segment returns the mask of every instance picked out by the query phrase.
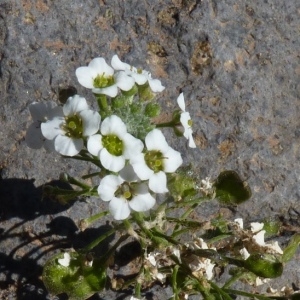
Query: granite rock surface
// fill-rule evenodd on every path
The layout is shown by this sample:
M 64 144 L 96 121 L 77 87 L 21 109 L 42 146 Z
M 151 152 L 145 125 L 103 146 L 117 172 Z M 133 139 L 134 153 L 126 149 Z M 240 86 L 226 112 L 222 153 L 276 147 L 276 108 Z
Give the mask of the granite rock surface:
M 252 189 L 252 198 L 233 211 L 212 202 L 196 210 L 192 217 L 200 221 L 222 212 L 229 218 L 242 217 L 246 223 L 280 217 L 297 228 L 299 224 L 300 201 L 300 107 L 299 103 L 300 91 L 300 4 L 298 0 L 283 1 L 279 0 L 252 1 L 234 0 L 217 1 L 213 0 L 135 0 L 129 1 L 109 0 L 62 1 L 40 0 L 0 0 L 0 127 L 0 166 L 1 170 L 0 189 L 1 229 L 0 252 L 0 299 L 58 299 L 47 294 L 40 277 L 42 264 L 55 248 L 79 247 L 106 228 L 105 220 L 82 236 L 76 222 L 105 208 L 106 204 L 96 198 L 66 206 L 41 201 L 41 189 L 44 183 L 55 182 L 62 171 L 79 177 L 92 170 L 90 166 L 27 147 L 24 139 L 27 128 L 31 122 L 28 106 L 33 102 L 59 101 L 59 91 L 70 87 L 91 100 L 93 95 L 78 84 L 75 74 L 76 67 L 87 65 L 92 58 L 102 56 L 109 61 L 114 54 L 130 64 L 148 69 L 155 78 L 160 78 L 166 90 L 159 96 L 165 109 L 170 110 L 176 108 L 176 100 L 180 92 L 184 92 L 189 111 L 193 117 L 197 149 L 188 149 L 185 140 L 176 141 L 171 132 L 167 132 L 167 139 L 173 147 L 182 152 L 186 163 L 192 162 L 193 172 L 201 178 L 209 177 L 214 178 L 223 170 L 236 170 Z M 286 268 L 285 275 L 275 281 L 276 288 L 290 284 L 300 288 L 299 254 Z M 171 294 L 171 290 L 155 286 L 146 299 L 167 299 Z M 126 299 L 130 295 L 106 291 L 91 299 Z M 277 237 L 284 246 L 287 242 L 286 237 Z

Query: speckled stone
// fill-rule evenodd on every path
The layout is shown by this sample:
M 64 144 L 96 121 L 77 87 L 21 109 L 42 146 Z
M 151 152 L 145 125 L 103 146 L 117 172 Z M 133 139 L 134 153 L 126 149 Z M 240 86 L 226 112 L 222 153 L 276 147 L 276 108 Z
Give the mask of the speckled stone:
M 5 299 L 28 299 L 34 294 L 37 299 L 50 299 L 40 280 L 41 264 L 51 251 L 51 231 L 46 225 L 59 216 L 71 218 L 77 223 L 80 219 L 105 208 L 106 204 L 95 198 L 66 207 L 56 207 L 38 204 L 41 186 L 45 183 L 57 179 L 61 171 L 80 176 L 90 171 L 91 167 L 84 164 L 64 159 L 59 156 L 27 148 L 24 138 L 30 119 L 28 105 L 35 101 L 58 101 L 59 90 L 70 86 L 76 88 L 79 94 L 91 99 L 91 93 L 79 85 L 75 76 L 76 67 L 87 65 L 93 57 L 102 56 L 109 60 L 116 53 L 128 63 L 148 69 L 155 78 L 160 78 L 166 87 L 165 91 L 159 96 L 165 108 L 170 110 L 176 107 L 176 100 L 180 92 L 184 92 L 189 111 L 193 117 L 196 142 L 198 146 L 197 150 L 188 149 L 185 140 L 176 141 L 171 132 L 167 132 L 167 139 L 173 147 L 181 151 L 186 162 L 192 162 L 193 171 L 201 178 L 210 177 L 215 178 L 222 170 L 231 169 L 237 171 L 250 185 L 254 196 L 227 217 L 243 217 L 246 223 L 281 216 L 288 221 L 295 218 L 290 213 L 300 210 L 299 200 L 300 158 L 300 65 L 299 52 L 300 4 L 298 0 L 283 1 L 279 0 L 254 1 L 230 0 L 223 1 L 209 0 L 144 0 L 123 1 L 115 0 L 56 1 L 46 0 L 0 0 L 0 134 L 0 166 L 2 170 L 0 185 L 1 230 L 0 261 L 5 266 L 0 278 L 1 283 L 7 282 L 0 294 Z M 292 283 L 300 287 L 299 273 L 295 268 L 300 259 L 297 255 L 295 262 L 287 265 L 286 275 L 276 281 L 276 288 Z M 214 202 L 196 210 L 192 218 L 205 219 L 208 215 L 217 214 L 222 208 Z M 167 299 L 171 294 L 156 287 L 147 299 Z M 71 246 L 73 235 L 68 231 L 63 238 L 56 233 L 63 241 L 60 247 Z M 104 292 L 97 299 L 116 299 L 116 293 Z

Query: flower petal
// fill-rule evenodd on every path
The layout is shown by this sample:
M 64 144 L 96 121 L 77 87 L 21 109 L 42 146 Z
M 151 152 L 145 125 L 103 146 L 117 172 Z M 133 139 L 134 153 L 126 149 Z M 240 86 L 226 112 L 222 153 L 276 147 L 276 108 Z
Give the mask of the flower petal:
M 188 144 L 190 148 L 196 148 L 196 145 L 194 139 L 192 135 L 192 130 L 190 130 L 188 139 L 189 143 Z
M 70 254 L 66 252 L 65 254 L 64 252 L 64 258 L 60 259 L 58 259 L 58 263 L 63 266 L 66 267 L 68 267 L 70 263 L 71 259 Z
M 166 174 L 164 172 L 160 171 L 161 172 L 155 173 L 150 177 L 149 182 L 149 187 L 153 192 L 158 193 L 163 193 L 168 192 L 168 189 L 166 184 L 167 182 Z
M 98 187 L 98 193 L 100 197 L 103 201 L 110 201 L 113 197 L 114 199 L 114 195 L 119 185 L 122 184 L 123 180 L 117 176 L 113 175 L 106 175 L 101 181 Z
M 124 149 L 123 154 L 126 159 L 131 159 L 129 158 L 134 157 L 138 154 L 141 153 L 144 147 L 144 145 L 142 141 L 138 139 L 131 135 L 132 134 L 126 133 L 123 139 L 124 147 Z
M 183 162 L 180 152 L 177 151 L 170 147 L 169 147 L 168 151 L 162 154 L 167 158 L 165 159 L 164 160 L 164 171 L 168 173 L 172 173 L 176 171 L 177 169 Z
M 107 64 L 104 58 L 100 57 L 99 58 L 95 58 L 89 63 L 88 67 L 94 71 L 97 72 L 97 75 L 111 76 L 114 74 L 114 70 Z
M 139 85 L 143 85 L 148 81 L 148 77 L 144 74 L 137 73 L 135 72 L 131 72 L 130 75 L 131 76 L 134 78 L 135 82 Z
M 122 156 L 115 156 L 109 153 L 106 148 L 103 148 L 100 152 L 100 159 L 102 166 L 108 170 L 115 172 L 119 172 L 125 165 L 125 158 Z
M 114 197 L 110 202 L 109 205 L 109 209 L 115 220 L 123 220 L 127 218 L 130 214 L 130 209 L 127 200 L 122 198 L 118 198 Z
M 81 111 L 86 110 L 88 109 L 88 105 L 86 100 L 85 98 L 78 95 L 74 95 L 73 97 L 69 97 L 63 107 L 63 111 L 65 116 L 68 116 L 73 115 Z
M 178 96 L 177 101 L 177 102 L 180 108 L 184 113 L 185 111 L 185 102 L 183 93 L 182 93 Z
M 251 229 L 252 232 L 255 233 L 256 233 L 262 230 L 264 226 L 264 223 L 255 222 L 251 222 L 253 223 L 250 223 Z
M 149 210 L 155 205 L 156 201 L 154 197 L 148 192 L 148 188 L 146 184 L 139 184 L 137 190 L 136 189 L 137 194 L 133 199 L 129 201 L 129 206 L 134 210 L 140 212 L 148 211 Z
M 191 128 L 190 124 L 189 126 L 189 122 L 191 119 L 190 114 L 188 112 L 185 112 L 181 113 L 180 117 L 180 121 L 182 125 L 184 128 L 184 134 L 185 138 L 188 138 L 188 135 L 187 130 Z
M 155 92 L 162 92 L 165 88 L 166 87 L 162 86 L 161 81 L 157 79 L 148 79 L 149 85 L 152 91 Z
M 101 124 L 101 130 L 100 130 L 103 135 L 107 135 L 112 134 L 116 135 L 121 139 L 123 140 L 125 134 L 126 136 L 127 132 L 127 131 L 125 123 L 119 117 L 115 115 L 111 115 L 110 117 L 105 118 Z
M 163 134 L 160 130 L 156 129 L 154 129 L 148 133 L 145 139 L 145 143 L 147 147 L 148 150 L 159 150 L 162 152 L 167 152 L 169 147 Z
M 41 131 L 43 135 L 45 138 L 50 140 L 54 139 L 57 135 L 61 134 L 65 133 L 64 132 L 61 128 L 65 121 L 64 118 L 55 118 L 53 119 L 41 124 Z
M 80 152 L 83 148 L 84 144 L 82 139 L 73 139 L 64 135 L 58 135 L 55 139 L 55 150 L 59 153 L 66 156 L 74 156 Z
M 134 157 L 131 157 L 130 162 L 132 165 L 134 170 L 138 177 L 142 180 L 147 180 L 153 175 L 154 171 L 152 170 L 146 165 L 143 153 L 140 153 Z
M 101 149 L 103 149 L 102 140 L 102 136 L 100 134 L 97 134 L 93 135 L 88 138 L 87 146 L 88 152 L 95 156 L 98 156 Z
M 108 87 L 102 88 L 93 88 L 92 91 L 93 93 L 98 94 L 102 94 L 106 95 L 110 97 L 116 97 L 118 93 L 118 88 L 116 84 L 113 85 Z
M 79 113 L 83 123 L 83 136 L 90 136 L 98 132 L 101 120 L 101 118 L 98 112 L 90 110 L 84 110 Z
M 135 82 L 135 80 L 131 77 L 127 75 L 124 71 L 119 71 L 114 75 L 115 81 L 117 85 L 121 90 L 128 91 L 134 86 Z
M 115 55 L 112 57 L 111 64 L 114 69 L 119 71 L 120 70 L 130 69 L 130 65 L 121 61 L 118 56 L 119 55 Z
M 88 67 L 84 66 L 85 67 L 80 67 L 76 69 L 76 76 L 78 81 L 82 86 L 86 88 L 91 89 L 94 87 L 94 78 L 97 77 L 97 72 L 94 70 Z
M 265 245 L 264 236 L 266 232 L 265 230 L 262 230 L 260 231 L 253 236 L 253 239 L 258 245 L 263 246 Z

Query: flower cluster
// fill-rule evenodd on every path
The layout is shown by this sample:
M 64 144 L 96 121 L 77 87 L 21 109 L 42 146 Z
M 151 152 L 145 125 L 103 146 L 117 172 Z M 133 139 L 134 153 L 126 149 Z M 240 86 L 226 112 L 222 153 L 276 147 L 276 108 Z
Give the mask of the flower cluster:
M 85 98 L 79 95 L 70 96 L 64 105 L 54 107 L 54 104 L 33 103 L 29 108 L 34 122 L 28 129 L 26 137 L 27 144 L 33 148 L 39 148 L 43 146 L 50 151 L 55 151 L 62 155 L 72 157 L 85 154 L 85 159 L 99 159 L 99 165 L 106 171 L 106 175 L 101 180 L 97 190 L 100 197 L 103 201 L 109 201 L 109 209 L 116 220 L 126 219 L 130 214 L 131 210 L 142 212 L 150 210 L 156 204 L 155 193 L 164 193 L 168 192 L 167 174 L 176 172 L 182 163 L 182 158 L 180 153 L 169 146 L 161 130 L 147 124 L 143 124 L 146 129 L 144 140 L 132 135 L 134 124 L 129 128 L 123 118 L 121 107 L 133 109 L 135 103 L 141 107 L 145 106 L 145 111 L 150 111 L 149 116 L 153 115 L 151 103 L 153 93 L 162 92 L 164 87 L 158 79 L 152 79 L 151 74 L 121 61 L 118 56 L 114 54 L 110 67 L 102 57 L 93 59 L 87 66 L 79 67 L 76 71 L 77 79 L 82 86 L 92 90 L 95 95 L 99 105 L 99 111 L 91 110 Z M 191 120 L 189 113 L 185 111 L 183 93 L 177 99 L 181 111 L 180 120 L 184 130 L 183 134 L 189 141 L 189 147 L 196 147 L 192 137 Z M 135 99 L 143 93 L 143 101 Z M 150 97 L 145 97 L 145 89 Z
M 153 79 L 149 72 L 135 67 L 121 61 L 118 56 L 114 55 L 109 66 L 103 57 L 93 59 L 87 66 L 80 67 L 75 71 L 79 83 L 93 92 L 99 109 L 92 110 L 86 99 L 79 95 L 72 95 L 61 105 L 55 106 L 54 102 L 44 103 L 32 103 L 29 107 L 33 122 L 28 129 L 25 139 L 29 147 L 36 149 L 43 147 L 48 151 L 55 151 L 63 156 L 87 162 L 97 167 L 97 172 L 84 175 L 81 181 L 63 173 L 60 178 L 75 187 L 69 191 L 59 187 L 45 186 L 44 192 L 63 202 L 71 201 L 79 196 L 98 196 L 103 201 L 108 203 L 108 211 L 102 211 L 81 221 L 81 230 L 110 212 L 114 219 L 124 222 L 111 222 L 111 228 L 82 249 L 57 254 L 48 260 L 43 270 L 43 280 L 47 289 L 56 294 L 65 293 L 72 299 L 86 299 L 106 286 L 109 279 L 112 288 L 127 288 L 134 286 L 135 294 L 130 299 L 142 299 L 141 291 L 157 281 L 163 284 L 171 283 L 173 290 L 172 299 L 188 299 L 189 295 L 201 293 L 204 299 L 219 298 L 231 299 L 231 295 L 253 295 L 228 289 L 237 278 L 257 286 L 282 274 L 284 263 L 290 260 L 295 253 L 300 242 L 300 235 L 296 234 L 286 248 L 282 250 L 277 242 L 265 242 L 265 235 L 279 233 L 279 224 L 251 223 L 251 230 L 243 229 L 243 220 L 227 221 L 220 216 L 200 223 L 192 214 L 203 201 L 216 198 L 227 205 L 236 205 L 250 198 L 251 190 L 240 178 L 235 171 L 223 171 L 214 182 L 208 177 L 202 180 L 188 166 L 182 167 L 183 161 L 181 154 L 169 145 L 162 128 L 172 128 L 177 136 L 187 139 L 189 148 L 196 148 L 193 133 L 191 115 L 187 112 L 183 92 L 177 98 L 178 109 L 172 114 L 172 119 L 161 123 L 160 106 L 155 100 L 155 93 L 163 92 L 164 88 L 159 79 Z M 138 263 L 139 271 L 133 276 L 124 276 L 121 281 L 118 274 L 106 270 L 112 258 L 125 241 L 133 238 L 140 246 Z M 112 235 L 116 236 L 116 242 L 100 257 L 94 256 L 93 248 Z M 219 272 L 226 265 L 231 265 L 229 272 L 231 278 L 221 287 L 213 283 Z M 90 186 L 84 179 L 96 177 L 96 186 Z

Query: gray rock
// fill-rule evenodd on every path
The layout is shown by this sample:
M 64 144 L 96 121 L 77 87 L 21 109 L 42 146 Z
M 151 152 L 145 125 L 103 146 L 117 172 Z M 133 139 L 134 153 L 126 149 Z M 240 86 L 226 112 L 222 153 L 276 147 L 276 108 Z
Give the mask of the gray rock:
M 59 90 L 71 86 L 88 99 L 92 99 L 92 94 L 78 84 L 75 73 L 77 67 L 86 65 L 93 57 L 104 56 L 108 62 L 115 53 L 125 62 L 151 70 L 153 77 L 161 79 L 166 89 L 160 97 L 165 108 L 174 109 L 179 92 L 183 91 L 194 122 L 195 138 L 198 146 L 196 150 L 188 149 L 185 140 L 175 143 L 175 138 L 169 131 L 167 140 L 183 153 L 185 162 L 192 162 L 194 173 L 201 178 L 210 177 L 215 178 L 222 170 L 235 169 L 249 184 L 253 193 L 251 200 L 238 207 L 229 217 L 243 217 L 246 223 L 280 216 L 288 222 L 297 223 L 299 217 L 291 216 L 292 211 L 299 211 L 300 190 L 299 186 L 300 172 L 299 163 L 300 113 L 299 109 L 300 77 L 299 48 L 300 4 L 298 0 L 282 1 L 253 1 L 248 4 L 241 0 L 216 1 L 212 0 L 135 1 L 101 0 L 72 1 L 26 0 L 10 1 L 0 0 L 0 92 L 1 98 L 0 123 L 0 166 L 2 170 L 1 191 L 1 227 L 2 233 L 0 249 L 1 261 L 6 261 L 0 279 L 4 286 L 1 295 L 3 299 L 27 299 L 34 294 L 38 300 L 49 297 L 38 279 L 42 263 L 50 252 L 51 231 L 46 225 L 59 216 L 71 217 L 75 222 L 104 208 L 106 204 L 95 198 L 66 207 L 37 204 L 42 184 L 58 178 L 60 171 L 79 176 L 86 174 L 91 167 L 44 152 L 27 148 L 24 139 L 26 129 L 31 122 L 28 105 L 35 101 L 58 101 Z M 276 281 L 276 288 L 293 283 L 298 287 L 300 281 L 296 266 L 299 260 L 296 256 L 294 262 L 286 266 L 285 276 Z M 218 213 L 222 207 L 213 203 L 204 210 L 200 207 L 195 213 L 194 218 L 205 219 L 209 214 Z M 118 297 L 110 291 L 101 295 L 102 299 L 112 299 Z M 70 230 L 60 246 L 68 244 L 72 228 L 71 224 Z M 166 299 L 167 295 L 161 295 L 160 299 Z

